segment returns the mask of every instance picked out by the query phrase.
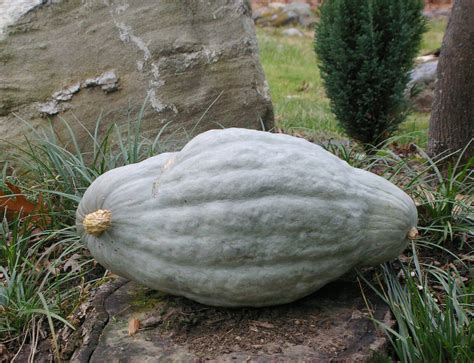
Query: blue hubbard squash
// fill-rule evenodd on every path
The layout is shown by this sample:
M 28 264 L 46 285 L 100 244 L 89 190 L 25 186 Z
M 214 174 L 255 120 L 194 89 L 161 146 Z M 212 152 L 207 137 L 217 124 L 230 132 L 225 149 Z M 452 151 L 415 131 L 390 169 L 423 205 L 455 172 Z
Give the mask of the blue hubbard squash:
M 210 130 L 194 138 L 179 152 L 161 154 L 139 163 L 114 169 L 97 178 L 87 190 L 77 210 L 77 228 L 96 260 L 115 273 L 152 288 L 214 306 L 264 306 L 287 303 L 308 295 L 356 266 L 376 265 L 396 257 L 405 247 L 407 240 L 416 234 L 417 212 L 412 199 L 400 189 L 383 178 L 369 172 L 354 168 L 318 146 L 302 139 L 286 135 L 241 129 Z

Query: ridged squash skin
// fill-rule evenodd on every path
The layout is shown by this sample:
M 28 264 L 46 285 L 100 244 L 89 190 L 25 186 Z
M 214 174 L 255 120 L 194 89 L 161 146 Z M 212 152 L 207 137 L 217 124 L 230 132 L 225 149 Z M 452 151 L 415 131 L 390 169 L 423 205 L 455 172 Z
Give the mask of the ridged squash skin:
M 416 225 L 417 215 L 415 205 L 409 196 L 385 179 L 369 172 L 354 168 L 318 146 L 302 139 L 286 135 L 241 129 L 210 130 L 194 138 L 180 152 L 162 154 L 139 163 L 111 170 L 98 178 L 87 190 L 77 210 L 77 228 L 96 260 L 115 273 L 152 288 L 214 306 L 266 306 L 291 302 L 309 294 L 356 266 L 378 264 L 395 257 L 405 248 L 409 231 Z M 85 216 L 98 210 L 111 211 L 111 227 L 98 236 L 90 235 L 84 231 L 83 223 Z

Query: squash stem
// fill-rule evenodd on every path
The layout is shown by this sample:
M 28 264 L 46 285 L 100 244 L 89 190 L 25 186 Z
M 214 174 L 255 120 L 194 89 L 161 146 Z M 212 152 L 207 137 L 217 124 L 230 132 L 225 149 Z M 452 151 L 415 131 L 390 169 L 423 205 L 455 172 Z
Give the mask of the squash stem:
M 416 229 L 418 228 L 412 227 L 408 233 L 407 236 L 408 239 L 413 240 L 417 238 L 419 234 L 418 230 Z
M 85 232 L 91 235 L 96 236 L 100 236 L 102 233 L 110 228 L 112 216 L 111 211 L 107 210 L 102 210 L 100 209 L 92 213 L 86 215 L 83 221 L 83 225 Z

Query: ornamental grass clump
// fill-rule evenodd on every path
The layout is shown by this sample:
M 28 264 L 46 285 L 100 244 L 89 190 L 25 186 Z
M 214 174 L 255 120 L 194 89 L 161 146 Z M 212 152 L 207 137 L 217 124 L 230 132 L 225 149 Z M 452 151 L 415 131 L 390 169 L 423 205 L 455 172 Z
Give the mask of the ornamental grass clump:
M 407 265 L 401 261 L 391 264 L 384 264 L 374 279 L 378 282 L 374 284 L 361 275 L 359 275 L 379 296 L 390 308 L 395 322 L 395 326 L 373 319 L 377 326 L 381 328 L 388 338 L 391 344 L 393 357 L 388 356 L 384 358 L 380 357 L 379 362 L 474 362 L 474 319 L 472 283 L 469 285 L 454 265 L 467 268 L 462 259 L 457 258 L 448 266 L 437 267 L 431 264 L 423 263 L 416 251 L 415 243 L 411 245 L 412 254 L 411 258 L 405 258 Z M 394 269 L 397 264 L 400 269 Z
M 316 30 L 315 48 L 321 73 L 327 94 L 331 102 L 332 111 L 348 135 L 365 144 L 375 144 L 389 137 L 407 116 L 408 106 L 404 93 L 413 64 L 413 60 L 417 53 L 426 24 L 422 14 L 423 0 L 328 0 L 321 6 L 321 18 Z

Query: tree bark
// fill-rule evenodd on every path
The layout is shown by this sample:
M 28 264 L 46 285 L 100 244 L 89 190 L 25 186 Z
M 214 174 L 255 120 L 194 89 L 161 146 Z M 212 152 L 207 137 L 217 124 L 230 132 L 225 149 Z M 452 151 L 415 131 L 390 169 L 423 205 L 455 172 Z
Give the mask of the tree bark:
M 438 67 L 437 76 L 438 77 L 429 128 L 429 136 L 428 153 L 433 156 L 446 152 L 462 149 L 474 138 L 474 0 L 455 0 L 446 32 L 444 36 Z M 472 141 L 465 153 L 464 158 L 466 159 L 474 155 L 474 141 Z

